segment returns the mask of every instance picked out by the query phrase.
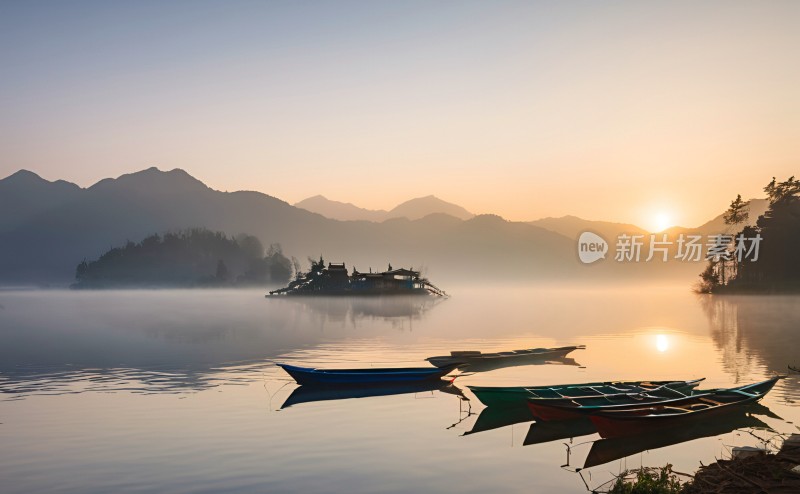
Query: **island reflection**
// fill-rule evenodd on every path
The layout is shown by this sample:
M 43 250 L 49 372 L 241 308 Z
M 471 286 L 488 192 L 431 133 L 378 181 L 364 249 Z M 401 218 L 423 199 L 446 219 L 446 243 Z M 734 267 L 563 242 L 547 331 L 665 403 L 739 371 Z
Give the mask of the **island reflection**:
M 3 310 L 0 314 L 0 391 L 8 398 L 19 398 L 34 394 L 59 394 L 92 391 L 126 391 L 140 393 L 153 393 L 197 391 L 224 384 L 236 384 L 262 378 L 264 372 L 276 372 L 272 360 L 319 344 L 352 337 L 345 329 L 368 326 L 371 331 L 413 331 L 413 325 L 443 300 L 437 298 L 414 296 L 355 298 L 347 297 L 290 297 L 266 301 L 258 291 L 162 290 L 158 291 L 37 292 L 3 293 Z
M 800 361 L 800 332 L 800 295 L 765 295 L 725 296 L 701 296 L 700 304 L 708 320 L 712 340 L 721 353 L 721 359 L 725 372 L 732 375 L 736 383 L 751 379 L 754 372 L 766 375 L 773 373 L 786 373 L 788 366 Z M 800 391 L 793 379 L 787 379 L 775 386 L 777 394 L 785 397 L 800 398 Z

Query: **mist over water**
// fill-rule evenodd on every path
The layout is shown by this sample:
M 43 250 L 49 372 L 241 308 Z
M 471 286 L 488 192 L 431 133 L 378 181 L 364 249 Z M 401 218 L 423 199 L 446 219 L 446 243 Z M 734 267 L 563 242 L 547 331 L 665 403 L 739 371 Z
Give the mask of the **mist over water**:
M 467 390 L 468 403 L 454 394 L 438 391 L 301 403 L 279 410 L 296 386 L 274 361 L 330 367 L 423 366 L 424 358 L 457 350 L 498 350 L 583 344 L 588 348 L 570 353 L 571 362 L 513 367 L 458 377 L 455 385 L 539 385 L 622 379 L 688 379 L 706 377 L 705 388 L 756 382 L 800 363 L 800 296 L 711 297 L 694 295 L 686 286 L 668 286 L 506 285 L 446 287 L 452 298 L 399 297 L 369 298 L 265 298 L 260 290 L 110 291 L 0 291 L 0 468 L 3 492 L 149 492 L 481 492 L 494 491 L 579 492 L 586 489 L 579 475 L 564 468 L 568 440 L 522 446 L 529 422 L 460 437 L 472 428 L 482 407 Z M 750 434 L 734 432 L 644 452 L 592 469 L 592 486 L 625 466 L 674 464 L 677 470 L 690 471 L 723 455 L 732 444 L 754 444 Z M 797 373 L 780 382 L 763 402 L 770 412 L 757 418 L 779 432 L 797 431 L 800 384 Z M 571 466 L 581 466 L 596 434 L 572 440 Z

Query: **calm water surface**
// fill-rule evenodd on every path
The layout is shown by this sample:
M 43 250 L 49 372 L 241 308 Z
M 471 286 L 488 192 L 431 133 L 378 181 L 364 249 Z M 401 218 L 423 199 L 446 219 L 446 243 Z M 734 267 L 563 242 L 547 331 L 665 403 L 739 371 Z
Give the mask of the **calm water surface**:
M 673 465 L 685 472 L 726 455 L 734 445 L 758 445 L 757 438 L 798 431 L 800 384 L 797 373 L 780 382 L 759 409 L 701 437 L 673 445 L 646 443 L 630 452 L 598 441 L 599 436 L 582 430 L 549 431 L 510 416 L 490 417 L 464 386 L 578 383 L 592 380 L 705 378 L 708 387 L 731 386 L 760 380 L 800 363 L 800 296 L 700 298 L 684 287 L 635 287 L 606 289 L 500 285 L 488 287 L 450 287 L 454 297 L 447 300 L 411 298 L 371 299 L 265 299 L 260 291 L 118 291 L 112 292 L 0 291 L 0 490 L 4 492 L 342 492 L 585 492 L 626 467 Z M 303 393 L 272 361 L 330 367 L 420 365 L 427 356 L 469 349 L 485 351 L 585 343 L 586 347 L 559 364 L 519 366 L 457 377 L 455 382 L 465 396 L 452 389 L 346 399 Z M 598 457 L 612 460 L 575 472 Z

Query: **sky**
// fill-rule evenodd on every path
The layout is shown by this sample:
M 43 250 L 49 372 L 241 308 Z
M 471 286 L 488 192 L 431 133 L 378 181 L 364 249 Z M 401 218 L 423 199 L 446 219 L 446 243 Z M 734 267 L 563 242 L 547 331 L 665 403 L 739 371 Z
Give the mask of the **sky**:
M 163 170 L 182 168 L 216 190 L 257 190 L 293 203 L 315 194 L 373 209 L 389 209 L 407 199 L 433 194 L 477 213 L 494 213 L 515 221 L 565 215 L 638 224 L 647 228 L 663 222 L 694 227 L 720 213 L 736 195 L 759 198 L 770 177 L 800 174 L 800 2 L 675 1 L 661 2 L 281 1 L 62 2 L 0 0 L 0 177 L 27 168 L 50 180 L 64 179 L 86 187 L 99 180 L 155 166 Z

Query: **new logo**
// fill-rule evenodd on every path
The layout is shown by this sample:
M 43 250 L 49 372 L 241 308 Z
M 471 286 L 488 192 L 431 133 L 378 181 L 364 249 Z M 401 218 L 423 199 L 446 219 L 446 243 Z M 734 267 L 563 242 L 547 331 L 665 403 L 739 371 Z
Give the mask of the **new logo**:
M 606 254 L 608 251 L 608 244 L 603 238 L 596 234 L 591 232 L 583 232 L 578 239 L 578 253 L 580 261 L 585 264 L 589 264 L 605 258 Z

